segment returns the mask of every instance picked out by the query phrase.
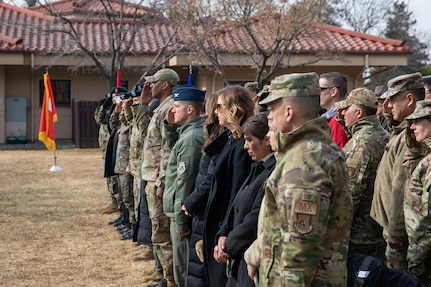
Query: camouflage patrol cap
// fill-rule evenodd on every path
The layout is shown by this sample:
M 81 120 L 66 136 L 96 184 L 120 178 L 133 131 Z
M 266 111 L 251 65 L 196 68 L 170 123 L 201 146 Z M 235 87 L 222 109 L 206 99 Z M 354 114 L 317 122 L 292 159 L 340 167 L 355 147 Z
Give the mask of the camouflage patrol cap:
M 431 100 L 421 100 L 416 103 L 416 107 L 413 113 L 407 117 L 405 118 L 408 120 L 413 120 L 426 117 L 431 117 Z
M 279 99 L 287 97 L 319 96 L 320 96 L 320 89 L 318 83 L 319 77 L 317 73 L 312 72 L 310 73 L 299 73 L 287 74 L 279 76 L 273 79 L 270 84 L 269 91 L 270 93 L 268 97 L 263 100 L 258 103 L 260 104 L 267 104 Z
M 399 76 L 389 80 L 387 85 L 389 89 L 380 97 L 383 99 L 389 98 L 403 91 L 419 89 L 424 87 L 424 85 L 421 73 L 415 73 L 411 74 L 408 74 Z
M 165 69 L 161 69 L 154 74 L 153 76 L 149 76 L 145 77 L 145 80 L 152 83 L 159 81 L 162 81 L 167 82 L 173 86 L 176 86 L 180 80 L 180 78 L 178 74 L 173 70 L 169 68 L 163 68 Z
M 375 95 L 372 91 L 366 88 L 359 88 L 352 90 L 348 95 L 346 99 L 335 103 L 335 105 L 339 110 L 344 109 L 354 104 L 372 108 L 377 109 L 378 103 L 377 97 Z

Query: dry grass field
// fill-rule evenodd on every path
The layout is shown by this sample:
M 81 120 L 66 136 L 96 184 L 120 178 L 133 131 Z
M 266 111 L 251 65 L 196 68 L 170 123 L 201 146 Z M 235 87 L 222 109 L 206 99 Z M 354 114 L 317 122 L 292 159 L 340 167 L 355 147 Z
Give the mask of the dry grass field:
M 106 224 L 118 215 L 102 215 L 100 209 L 108 204 L 109 198 L 101 164 L 101 153 L 95 149 L 57 149 L 57 163 L 63 170 L 58 172 L 49 171 L 54 162 L 53 153 L 46 150 L 0 150 L 0 286 L 119 286 L 147 286 L 142 277 L 142 271 L 153 268 L 153 262 L 132 261 L 132 257 L 140 251 L 131 240 L 121 242 L 115 228 Z

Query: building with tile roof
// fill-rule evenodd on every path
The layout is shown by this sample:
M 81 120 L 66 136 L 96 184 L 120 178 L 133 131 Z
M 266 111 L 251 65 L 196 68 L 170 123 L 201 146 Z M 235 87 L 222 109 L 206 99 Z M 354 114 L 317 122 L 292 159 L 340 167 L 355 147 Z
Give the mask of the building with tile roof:
M 0 2 L 0 127 L 0 143 L 5 143 L 9 136 L 26 136 L 32 141 L 37 139 L 41 107 L 42 84 L 43 75 L 48 67 L 58 105 L 57 110 L 59 120 L 56 125 L 56 139 L 72 139 L 74 117 L 72 106 L 72 101 L 99 101 L 110 89 L 106 79 L 97 69 L 96 64 L 79 48 L 79 43 L 67 34 L 58 31 L 65 30 L 65 23 L 42 6 L 23 8 Z M 380 66 L 406 66 L 409 49 L 403 41 L 382 38 L 323 24 L 318 27 L 327 40 L 324 47 L 332 52 L 337 53 L 337 57 L 316 62 L 306 66 L 279 70 L 277 74 L 314 71 L 320 74 L 331 71 L 337 71 L 347 75 L 350 89 L 362 85 L 362 74 L 365 67 Z M 150 65 L 155 56 L 175 32 L 175 28 L 155 9 L 128 3 L 123 9 L 124 23 L 125 28 L 137 28 L 129 18 L 138 17 L 142 20 L 130 47 L 123 47 L 123 53 L 127 53 L 121 80 L 128 82 L 130 89 L 140 78 L 139 69 Z M 60 0 L 52 3 L 49 9 L 72 22 L 75 30 L 81 41 L 86 44 L 89 50 L 109 62 L 112 51 L 109 17 L 119 12 L 121 2 L 114 0 L 109 2 L 113 11 L 101 13 L 100 1 L 95 0 Z M 239 28 L 226 34 L 219 40 L 217 48 L 220 52 L 220 59 L 230 82 L 242 84 L 255 79 L 255 72 L 251 67 L 250 59 L 240 48 L 235 52 L 233 43 L 241 38 L 243 50 L 249 44 Z M 194 84 L 210 93 L 225 86 L 223 80 L 208 60 L 201 56 L 191 57 L 189 51 L 185 50 L 169 59 L 164 66 L 172 68 L 179 73 L 182 83 L 187 83 L 189 65 L 193 65 L 193 78 Z M 322 49 L 322 42 L 318 38 L 300 37 L 291 48 L 295 52 L 290 55 L 291 63 L 304 63 L 315 53 Z M 25 101 L 24 119 L 14 119 L 14 98 Z M 83 12 L 90 16 L 82 17 Z M 262 33 L 263 41 L 267 35 Z M 80 66 L 78 70 L 70 68 Z

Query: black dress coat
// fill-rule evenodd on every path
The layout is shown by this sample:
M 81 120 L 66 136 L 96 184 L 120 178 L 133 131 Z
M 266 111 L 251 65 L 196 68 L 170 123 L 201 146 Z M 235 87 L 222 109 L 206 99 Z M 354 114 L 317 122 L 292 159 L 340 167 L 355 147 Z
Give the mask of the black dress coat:
M 204 263 L 198 258 L 195 247 L 196 242 L 203 239 L 204 229 L 205 208 L 207 203 L 212 180 L 212 176 L 207 173 L 210 162 L 212 156 L 221 151 L 228 139 L 227 132 L 225 132 L 212 141 L 205 149 L 205 153 L 201 157 L 199 171 L 195 181 L 195 190 L 185 199 L 184 204 L 189 212 L 193 214 L 192 227 L 192 231 L 190 241 L 190 248 L 188 272 L 187 283 L 187 287 L 205 287 L 209 286 L 206 279 Z
M 229 256 L 230 260 L 230 276 L 226 285 L 231 287 L 235 286 L 242 287 L 255 287 L 254 283 L 247 273 L 247 266 L 243 256 L 245 251 L 257 237 L 257 225 L 259 212 L 264 194 L 264 183 L 273 170 L 276 162 L 274 154 L 264 162 L 256 162 L 252 164 L 250 174 L 238 192 L 226 216 L 223 224 L 216 236 L 217 240 L 221 236 L 227 236 L 225 251 Z
M 249 173 L 252 162 L 252 160 L 244 149 L 244 138 L 234 139 L 229 131 L 228 134 L 229 137 L 221 152 L 212 157 L 208 169 L 208 173 L 212 176 L 209 196 L 205 211 L 204 235 L 203 239 L 204 247 L 204 251 L 205 269 L 209 286 L 213 287 L 218 286 L 225 286 L 227 279 L 225 265 L 217 263 L 213 257 L 216 235 L 223 222 L 224 218 L 238 191 Z

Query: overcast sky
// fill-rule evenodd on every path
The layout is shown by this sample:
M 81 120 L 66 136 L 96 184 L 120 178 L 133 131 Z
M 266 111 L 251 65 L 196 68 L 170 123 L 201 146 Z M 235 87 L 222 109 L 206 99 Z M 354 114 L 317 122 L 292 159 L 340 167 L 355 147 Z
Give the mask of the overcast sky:
M 412 17 L 414 17 L 417 21 L 416 27 L 420 33 L 421 32 L 431 34 L 431 0 L 407 0 L 406 2 L 408 5 L 409 9 L 412 13 Z

